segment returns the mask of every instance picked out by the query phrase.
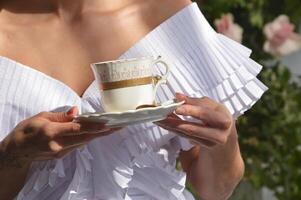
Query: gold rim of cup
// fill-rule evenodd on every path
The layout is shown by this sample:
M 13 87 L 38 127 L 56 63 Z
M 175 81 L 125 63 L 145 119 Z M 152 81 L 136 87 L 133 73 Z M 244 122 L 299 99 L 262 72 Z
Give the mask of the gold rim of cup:
M 145 77 L 133 79 L 117 81 L 113 82 L 108 82 L 100 83 L 100 89 L 106 91 L 104 90 L 109 90 L 123 88 L 137 86 L 151 84 L 153 84 L 155 78 L 151 76 L 147 77 Z

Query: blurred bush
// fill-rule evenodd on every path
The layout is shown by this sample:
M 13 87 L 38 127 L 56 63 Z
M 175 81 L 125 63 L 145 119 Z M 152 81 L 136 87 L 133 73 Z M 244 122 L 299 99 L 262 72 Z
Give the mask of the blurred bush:
M 283 200 L 296 200 L 301 199 L 301 91 L 301 87 L 290 80 L 291 74 L 287 67 L 281 65 L 279 58 L 275 58 L 263 51 L 263 46 L 265 39 L 263 32 L 263 26 L 281 14 L 285 14 L 289 16 L 292 22 L 297 26 L 301 19 L 301 0 L 295 0 L 204 0 L 200 1 L 196 1 L 207 18 L 212 24 L 215 19 L 226 13 L 233 13 L 235 20 L 244 30 L 243 44 L 247 46 L 253 50 L 252 58 L 264 65 L 264 68 L 259 77 L 270 89 L 254 107 L 238 120 L 238 127 L 241 149 L 246 165 L 245 180 L 253 185 L 254 188 L 259 188 L 266 187 L 272 190 L 278 199 Z

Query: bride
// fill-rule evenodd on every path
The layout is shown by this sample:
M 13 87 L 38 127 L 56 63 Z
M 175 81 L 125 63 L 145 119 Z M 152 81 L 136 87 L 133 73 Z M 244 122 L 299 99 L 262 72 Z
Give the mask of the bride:
M 228 198 L 242 177 L 244 170 L 244 164 L 240 153 L 234 119 L 261 97 L 256 97 L 236 110 L 237 104 L 231 104 L 227 100 L 240 93 L 238 89 L 231 94 L 226 92 L 224 103 L 211 93 L 218 85 L 213 70 L 223 71 L 220 64 L 217 68 L 211 47 L 197 42 L 198 37 L 218 37 L 211 29 L 204 34 L 199 30 L 208 26 L 196 4 L 186 0 L 76 0 L 0 0 L 0 171 L 0 193 L 1 199 L 127 199 L 193 199 L 192 195 L 185 189 L 185 180 L 189 181 L 202 199 L 217 200 Z M 122 129 L 107 129 L 104 124 L 78 123 L 72 120 L 78 112 L 91 112 L 100 111 L 99 96 L 90 67 L 90 63 L 128 57 L 148 56 L 150 54 L 166 54 L 174 67 L 169 85 L 161 91 L 159 98 L 185 100 L 185 104 L 176 109 L 176 114 L 154 124 L 149 123 L 126 127 Z M 235 52 L 246 62 L 250 63 L 247 49 L 219 36 L 219 40 L 242 50 L 245 53 Z M 175 164 L 178 156 L 184 172 L 175 170 Z M 195 43 L 204 54 L 193 54 Z M 205 68 L 201 62 L 208 58 L 213 60 Z M 205 85 L 211 77 L 212 87 Z M 219 83 L 224 84 L 225 77 L 221 77 Z M 223 60 L 235 59 L 224 55 Z M 255 77 L 251 79 L 260 85 Z M 205 70 L 203 75 L 197 70 Z

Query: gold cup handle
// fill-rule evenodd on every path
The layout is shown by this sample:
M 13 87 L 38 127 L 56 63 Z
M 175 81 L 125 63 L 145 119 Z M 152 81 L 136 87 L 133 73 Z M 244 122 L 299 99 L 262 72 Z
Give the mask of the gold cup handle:
M 153 66 L 157 64 L 162 64 L 166 69 L 165 73 L 162 75 L 157 75 L 153 76 L 154 87 L 153 96 L 153 100 L 155 104 L 155 102 L 157 91 L 158 89 L 161 84 L 166 84 L 167 82 L 167 78 L 170 73 L 170 69 L 169 66 L 166 61 L 163 60 L 161 56 L 159 56 L 154 62 L 152 65 Z

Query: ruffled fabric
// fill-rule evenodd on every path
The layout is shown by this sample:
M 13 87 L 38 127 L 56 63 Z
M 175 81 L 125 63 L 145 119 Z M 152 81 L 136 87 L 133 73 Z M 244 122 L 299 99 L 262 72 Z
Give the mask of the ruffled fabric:
M 185 189 L 186 174 L 175 169 L 177 153 L 180 146 L 174 138 L 166 131 L 160 135 L 158 130 L 149 131 L 150 127 L 145 131 L 138 126 L 130 126 L 126 131 L 118 133 L 122 137 L 106 137 L 104 141 L 93 142 L 97 147 L 99 152 L 103 152 L 104 155 L 95 159 L 105 160 L 110 159 L 110 161 L 105 168 L 107 176 L 103 181 L 103 175 L 96 172 L 93 175 L 96 182 L 94 188 L 102 188 L 96 186 L 111 182 L 109 190 L 113 192 L 113 195 L 108 192 L 99 191 L 95 191 L 95 199 L 124 199 L 128 200 L 167 199 L 193 199 Z M 158 143 L 154 146 L 154 141 L 158 141 L 158 138 L 163 139 L 159 142 L 166 143 L 163 145 Z M 151 134 L 153 137 L 147 137 L 143 134 Z M 151 129 L 159 129 L 157 126 Z M 184 193 L 189 197 L 185 198 Z M 92 151 L 96 151 L 94 146 Z M 106 155 L 106 151 L 111 153 Z
M 129 130 L 128 135 L 123 142 L 123 143 L 130 153 L 132 160 L 132 166 L 134 173 L 128 185 L 127 192 L 128 199 L 136 199 L 132 197 L 134 192 L 139 194 L 143 193 L 145 197 L 150 196 L 156 199 L 178 199 L 185 188 L 186 175 L 182 172 L 175 170 L 175 162 L 178 150 L 181 147 L 177 144 L 171 144 L 172 140 L 170 139 L 171 135 L 166 131 L 165 134 L 161 131 L 161 139 L 165 138 L 165 144 L 148 145 L 154 143 L 151 141 L 145 141 L 143 135 L 137 133 L 137 129 L 144 132 L 151 132 L 148 130 L 153 129 L 153 141 L 158 141 L 155 133 L 159 132 L 157 127 L 148 128 L 147 131 L 143 131 L 141 128 L 132 126 Z M 140 147 L 138 148 L 132 148 L 134 147 Z
M 151 123 L 145 123 L 128 127 L 114 134 L 95 140 L 82 149 L 76 151 L 62 159 L 52 161 L 35 163 L 32 167 L 25 185 L 16 199 L 20 200 L 24 199 L 29 200 L 36 199 L 40 200 L 65 199 L 76 200 L 80 199 L 97 200 L 103 199 L 108 200 L 122 199 L 131 200 L 161 199 L 172 200 L 193 200 L 192 195 L 185 190 L 186 174 L 176 169 L 176 159 L 181 149 L 189 150 L 192 146 L 186 139 L 181 139 L 174 134 L 160 128 Z M 174 98 L 174 92 L 181 92 L 191 96 L 200 97 L 206 96 L 224 104 L 236 118 L 240 116 L 258 100 L 267 88 L 255 77 L 261 71 L 261 66 L 249 58 L 251 50 L 215 32 L 210 26 L 194 2 L 182 10 L 155 29 L 122 55 L 119 59 L 148 56 L 161 56 L 171 65 L 171 74 L 167 85 L 160 87 L 158 94 L 158 101 L 162 102 Z M 35 77 L 50 84 L 47 92 L 55 95 L 55 101 L 48 105 L 38 107 L 29 103 L 25 106 L 35 108 L 34 112 L 30 109 L 22 118 L 31 116 L 39 110 L 53 110 L 55 106 L 68 105 L 73 102 L 81 107 L 81 112 L 90 112 L 101 111 L 100 98 L 97 86 L 95 82 L 88 88 L 82 98 L 78 97 L 69 88 L 42 74 L 6 59 L 2 58 L 6 63 L 13 63 L 17 71 L 24 70 L 29 76 L 28 83 L 24 82 L 24 87 L 31 88 L 32 78 Z M 41 89 L 35 91 L 34 99 L 43 94 Z M 23 104 L 13 103 L 16 108 L 24 108 Z M 4 129 L 11 130 L 15 124 L 11 124 Z M 60 96 L 68 96 L 67 100 L 60 100 Z M 53 99 L 45 94 L 44 99 Z M 20 109 L 14 114 L 20 116 Z M 160 66 L 158 66 L 158 73 L 160 73 Z M 0 100 L 7 101 L 0 96 Z M 38 85 L 44 85 L 40 81 Z M 9 114 L 8 119 L 12 118 Z
M 146 55 L 151 55 L 155 57 L 160 55 L 171 65 L 171 74 L 169 78 L 167 87 L 160 90 L 158 97 L 159 101 L 163 101 L 174 98 L 174 92 L 181 92 L 191 96 L 200 97 L 206 96 L 224 104 L 236 119 L 247 110 L 259 99 L 267 89 L 256 77 L 263 67 L 250 58 L 251 50 L 232 40 L 220 34 L 216 33 L 207 21 L 195 3 L 186 8 L 179 12 L 174 16 L 163 23 L 121 56 L 121 58 L 142 57 Z
M 74 159 L 75 153 L 63 159 L 58 160 L 43 162 L 37 162 L 32 165 L 29 174 L 28 172 L 29 176 L 25 185 L 22 190 L 19 194 L 16 199 L 18 200 L 25 199 L 51 199 L 54 195 L 54 200 L 57 195 L 55 194 L 61 193 L 67 189 L 67 185 L 71 180 L 75 170 L 71 167 L 74 163 Z

